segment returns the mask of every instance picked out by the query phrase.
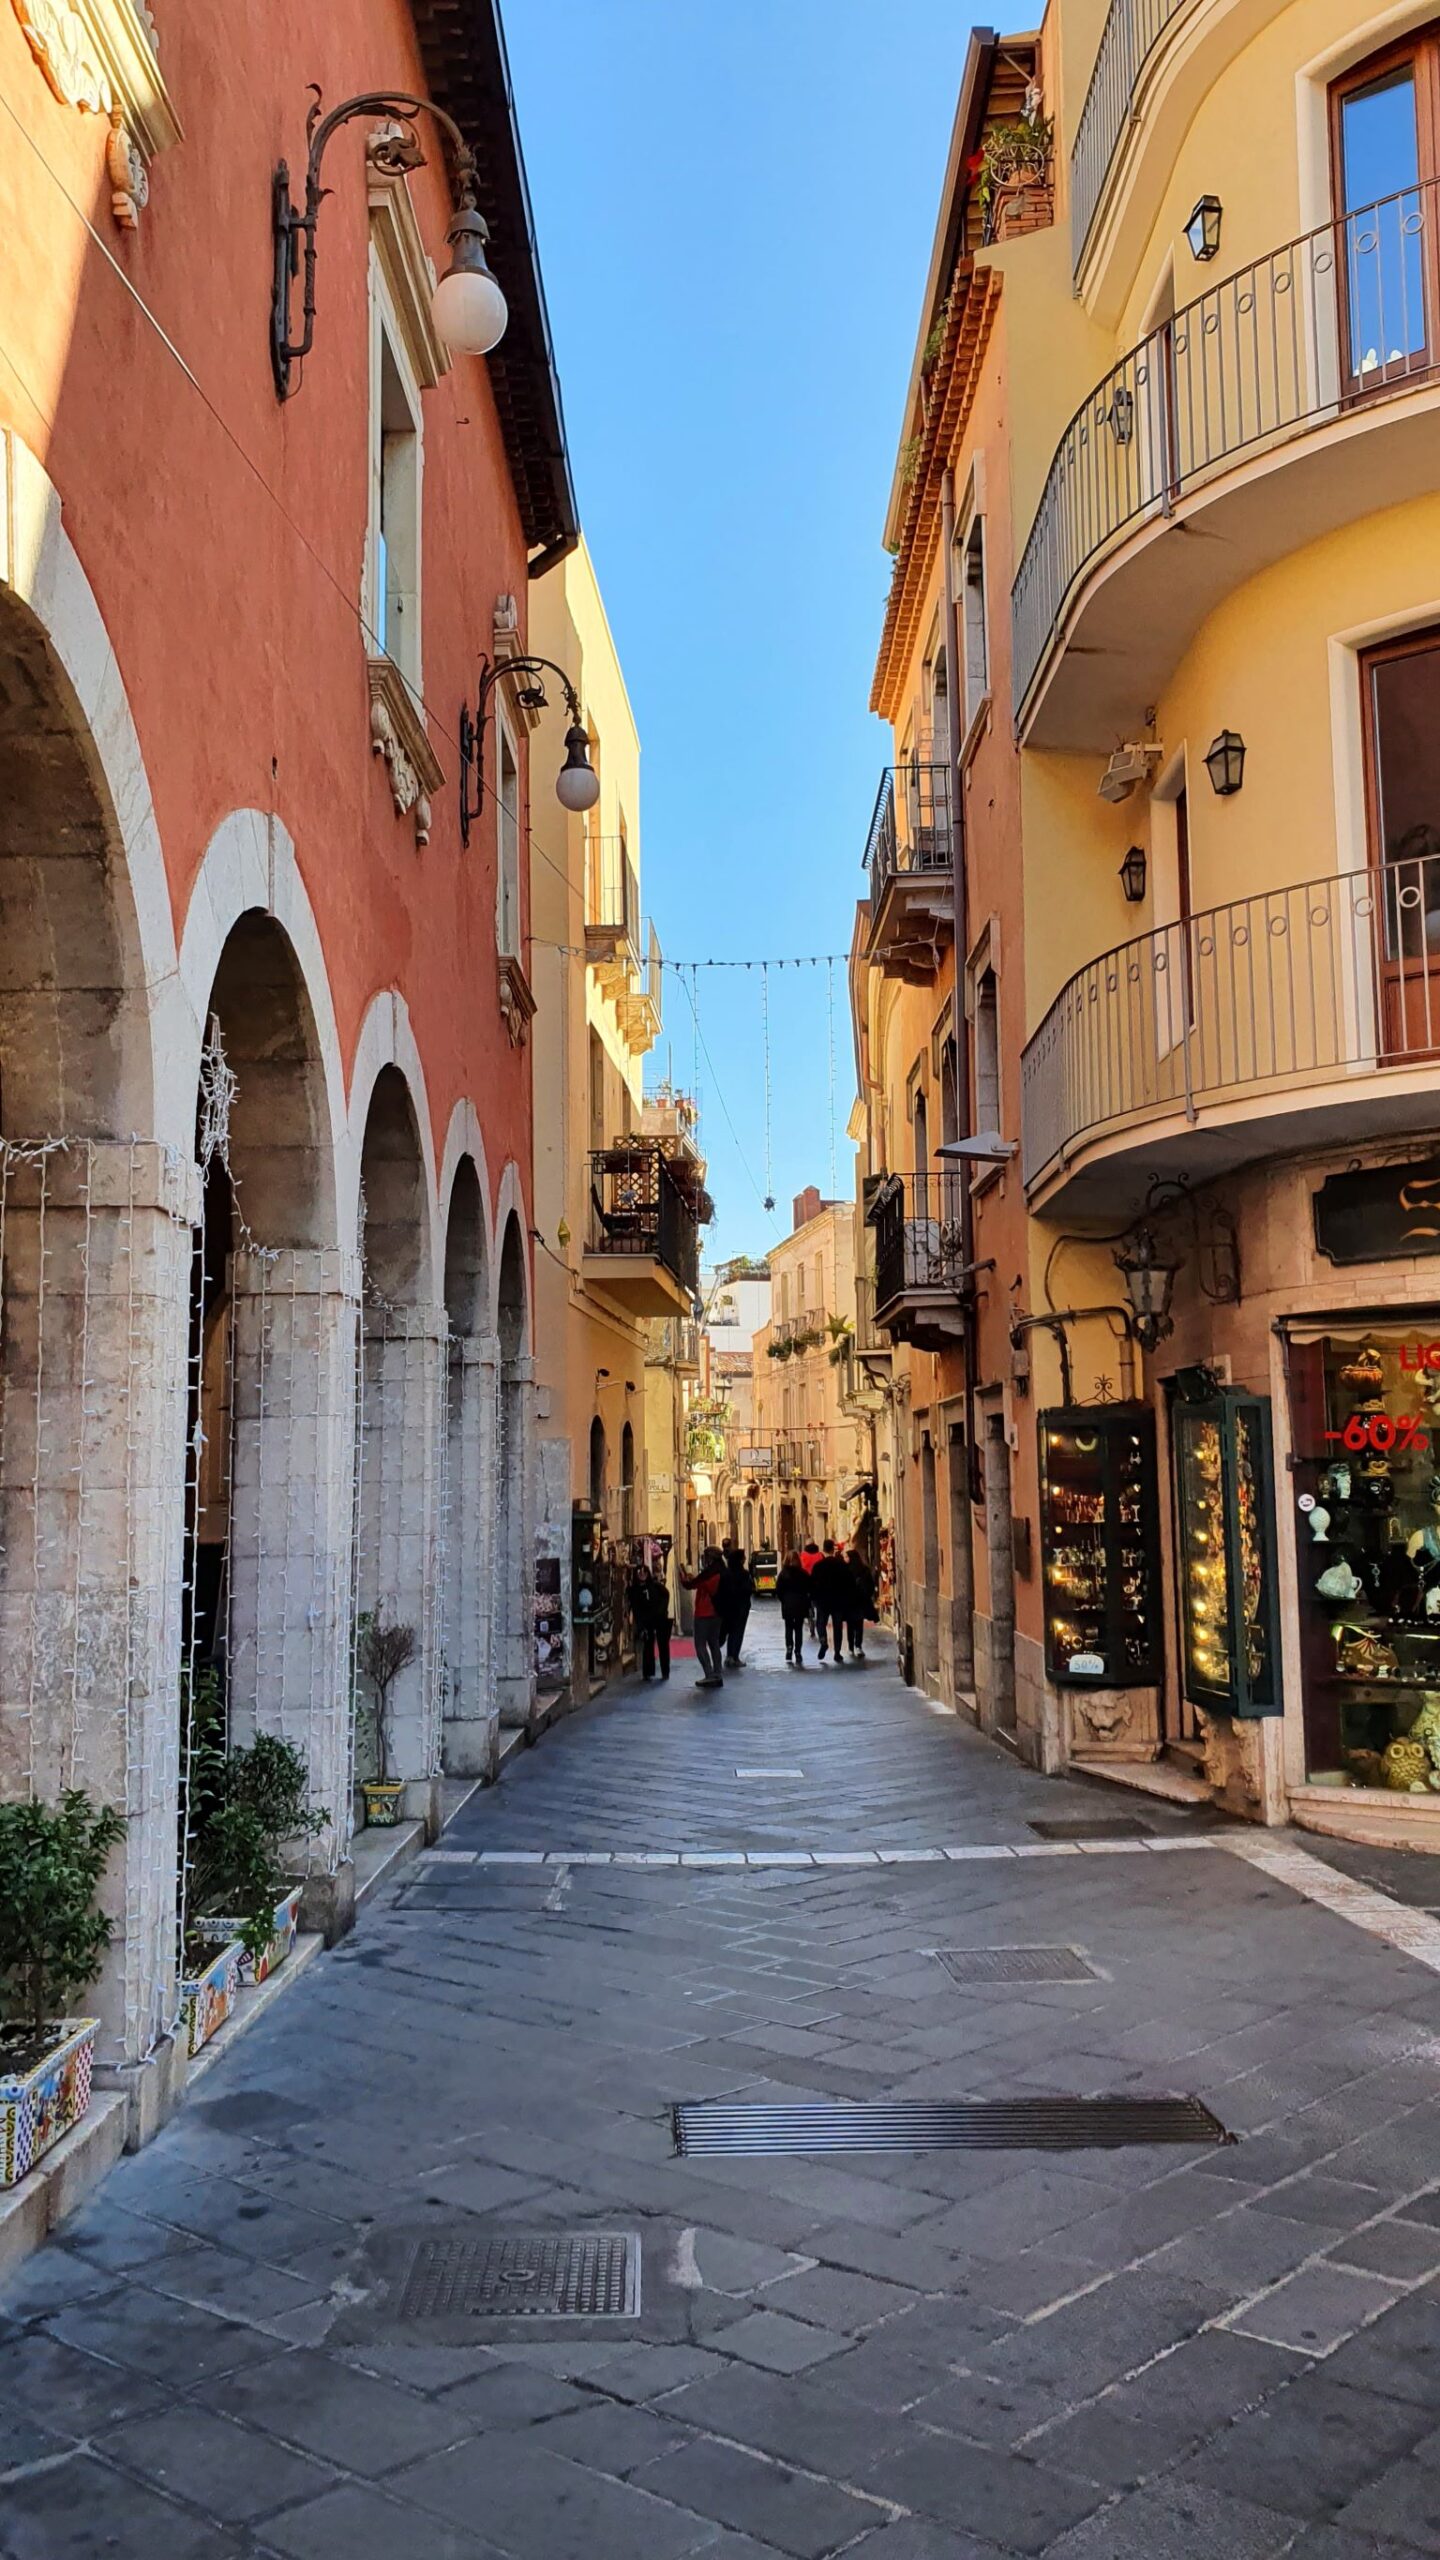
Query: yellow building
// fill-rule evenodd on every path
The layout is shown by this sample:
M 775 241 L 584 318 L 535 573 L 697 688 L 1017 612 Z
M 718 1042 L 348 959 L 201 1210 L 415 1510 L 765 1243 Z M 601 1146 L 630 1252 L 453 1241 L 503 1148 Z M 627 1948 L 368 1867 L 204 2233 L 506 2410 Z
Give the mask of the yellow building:
M 980 1452 L 986 1523 L 1015 1538 L 1010 1650 L 1017 1741 L 1045 1767 L 1081 1764 L 1172 1795 L 1213 1797 L 1256 1817 L 1433 1845 L 1440 1834 L 1440 1473 L 1430 1439 L 1440 1337 L 1440 719 L 1439 148 L 1431 105 L 1440 41 L 1421 10 L 1301 0 L 1286 8 L 1055 0 L 1035 38 L 998 42 L 1035 68 L 1009 143 L 989 152 L 974 263 L 994 304 L 981 378 L 1004 388 L 996 497 L 1011 593 L 990 718 L 1018 780 L 1017 918 L 998 965 L 994 1167 L 1029 1212 L 1024 1246 L 990 1281 L 1007 1296 L 1008 1358 L 973 1383 L 997 1391 Z M 999 1447 L 1016 1494 L 1008 1523 L 990 1518 Z M 992 821 L 971 790 L 966 825 L 979 862 Z M 976 1571 L 976 1649 L 995 1578 Z
M 781 1553 L 809 1538 L 847 1544 L 868 1524 L 871 1448 L 866 1425 L 842 1405 L 846 1355 L 854 1336 L 856 1315 L 853 1206 L 849 1201 L 825 1201 L 813 1185 L 794 1199 L 792 1233 L 767 1255 L 771 1288 L 771 1318 L 753 1335 L 753 1442 L 770 1456 L 770 1496 L 766 1504 L 768 1539 Z
M 548 1618 L 541 1685 L 584 1698 L 630 1645 L 620 1595 L 636 1539 L 674 1533 L 684 1451 L 677 1399 L 652 1392 L 652 1332 L 689 1324 L 697 1280 L 703 1169 L 674 1107 L 645 1104 L 642 1065 L 660 1030 L 659 941 L 641 917 L 640 741 L 592 564 L 584 543 L 534 589 L 530 646 L 562 670 L 577 698 L 600 788 L 597 804 L 585 814 L 552 810 L 531 840 L 532 979 L 539 1018 L 533 1051 L 538 1494 L 537 1625 L 546 1583 L 559 1593 L 561 1627 Z M 529 716 L 556 734 L 540 750 L 561 763 L 570 714 L 560 682 L 548 677 L 547 703 Z

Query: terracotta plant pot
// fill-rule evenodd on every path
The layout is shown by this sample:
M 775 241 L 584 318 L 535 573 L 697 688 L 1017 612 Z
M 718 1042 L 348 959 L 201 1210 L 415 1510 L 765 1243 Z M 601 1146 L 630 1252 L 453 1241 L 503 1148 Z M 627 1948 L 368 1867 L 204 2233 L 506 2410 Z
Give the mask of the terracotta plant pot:
M 181 2014 L 186 2031 L 188 2052 L 192 2057 L 199 2053 L 233 2011 L 241 1984 L 241 1969 L 245 1951 L 239 1941 L 231 1939 L 216 1949 L 213 1958 L 198 1971 L 186 1975 L 181 1984 Z
M 404 1781 L 367 1781 L 362 1782 L 367 1828 L 394 1827 L 400 1822 L 405 1787 Z
M 0 2053 L 0 2190 L 17 2184 L 45 2153 L 84 2117 L 90 2100 L 94 2041 L 99 2022 L 94 2019 L 72 2019 L 47 2023 L 48 2050 L 26 2068 L 8 2071 Z

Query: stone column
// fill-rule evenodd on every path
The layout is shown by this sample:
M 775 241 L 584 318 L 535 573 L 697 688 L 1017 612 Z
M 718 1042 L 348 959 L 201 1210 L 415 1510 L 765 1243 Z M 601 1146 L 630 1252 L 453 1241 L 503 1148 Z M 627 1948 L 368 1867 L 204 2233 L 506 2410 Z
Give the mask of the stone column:
M 326 1250 L 239 1251 L 233 1256 L 232 1455 L 229 1546 L 229 1686 L 231 1736 L 243 1743 L 259 1729 L 291 1740 L 306 1758 L 312 1800 L 331 1816 L 327 1831 L 311 1845 L 310 1865 L 332 1875 L 348 1860 L 353 1766 L 352 1639 L 358 1256 Z
M 492 1682 L 492 1630 L 500 1346 L 493 1335 L 452 1338 L 449 1348 L 448 1407 L 449 1435 L 445 1654 L 442 1759 L 447 1775 L 494 1777 L 498 1754 L 498 1720 Z
M 442 1734 L 440 1679 L 445 1615 L 440 1587 L 443 1436 L 446 1425 L 446 1315 L 443 1306 L 397 1307 L 370 1302 L 364 1309 L 365 1348 L 361 1452 L 359 1608 L 382 1610 L 389 1621 L 412 1625 L 418 1639 L 416 1657 L 394 1682 L 390 1712 L 390 1775 L 407 1781 L 406 1813 L 436 1822 Z
M 501 1726 L 525 1728 L 532 1717 L 535 1691 L 533 1629 L 534 1530 L 535 1498 L 533 1460 L 534 1362 L 528 1354 L 504 1361 L 500 1372 L 499 1511 L 495 1544 L 495 1681 Z
M 128 1825 L 101 1892 L 116 1931 L 100 1980 L 74 2004 L 102 2018 L 99 2060 L 112 2074 L 147 2071 L 149 2089 L 171 2088 L 168 2035 L 175 2014 L 179 1696 L 188 1314 L 194 1227 L 201 1212 L 195 1167 L 152 1142 L 0 1146 L 0 1794 L 53 1800 L 71 1786 L 124 1811 Z

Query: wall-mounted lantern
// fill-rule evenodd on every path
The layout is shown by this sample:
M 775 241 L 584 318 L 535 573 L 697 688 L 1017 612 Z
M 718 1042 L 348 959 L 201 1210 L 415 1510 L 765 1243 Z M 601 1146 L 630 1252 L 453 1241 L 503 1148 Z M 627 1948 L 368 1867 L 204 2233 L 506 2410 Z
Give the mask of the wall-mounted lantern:
M 1221 236 L 1222 208 L 1220 199 L 1211 193 L 1200 198 L 1184 228 L 1184 235 L 1195 259 L 1199 262 L 1208 262 L 1218 254 Z
M 1125 1283 L 1135 1338 L 1146 1352 L 1153 1352 L 1160 1340 L 1174 1329 L 1169 1312 L 1175 1277 L 1180 1266 L 1178 1258 L 1164 1250 L 1150 1228 L 1142 1225 L 1112 1258 Z
M 1127 851 L 1119 869 L 1119 874 L 1126 902 L 1134 904 L 1142 903 L 1146 894 L 1147 876 L 1147 858 L 1144 848 L 1133 844 Z
M 483 657 L 475 713 L 462 703 L 458 724 L 461 841 L 468 844 L 470 828 L 480 814 L 484 796 L 483 758 L 485 725 L 491 714 L 494 689 L 503 677 L 530 677 L 533 681 L 518 688 L 516 698 L 525 709 L 538 710 L 547 707 L 543 676 L 546 671 L 559 678 L 571 722 L 565 736 L 566 756 L 555 785 L 557 798 L 566 810 L 580 815 L 595 806 L 600 796 L 600 780 L 589 761 L 589 741 L 575 687 L 562 668 L 547 659 L 534 654 L 493 661 Z
M 1105 415 L 1117 445 L 1126 446 L 1132 441 L 1134 432 L 1134 392 L 1122 383 L 1115 390 Z
M 1246 749 L 1243 736 L 1226 728 L 1215 738 L 1203 760 L 1216 796 L 1232 796 L 1242 789 Z

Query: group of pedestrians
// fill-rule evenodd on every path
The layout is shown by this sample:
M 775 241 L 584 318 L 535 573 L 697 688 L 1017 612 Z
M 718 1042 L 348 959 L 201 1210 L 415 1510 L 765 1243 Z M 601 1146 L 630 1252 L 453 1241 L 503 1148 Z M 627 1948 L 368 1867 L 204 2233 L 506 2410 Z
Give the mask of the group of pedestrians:
M 864 1639 L 866 1622 L 876 1619 L 876 1584 L 872 1570 L 858 1546 L 842 1552 L 831 1538 L 818 1547 L 812 1539 L 787 1553 L 775 1584 L 784 1623 L 787 1663 L 804 1668 L 803 1640 L 806 1629 L 818 1640 L 818 1659 L 823 1662 L 831 1655 L 838 1665 L 846 1660 L 846 1644 L 850 1662 L 865 1662 Z

